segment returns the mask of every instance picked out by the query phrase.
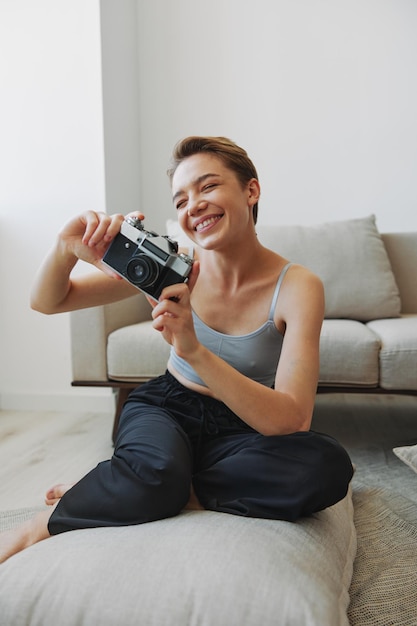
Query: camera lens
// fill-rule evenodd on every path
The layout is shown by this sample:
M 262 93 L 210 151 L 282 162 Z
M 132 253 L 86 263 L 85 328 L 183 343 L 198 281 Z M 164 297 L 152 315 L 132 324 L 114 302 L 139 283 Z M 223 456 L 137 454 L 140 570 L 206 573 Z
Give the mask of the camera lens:
M 126 270 L 127 275 L 130 281 L 136 285 L 143 287 L 149 286 L 153 284 L 157 278 L 159 273 L 159 266 L 154 260 L 142 254 L 131 259 L 127 265 Z

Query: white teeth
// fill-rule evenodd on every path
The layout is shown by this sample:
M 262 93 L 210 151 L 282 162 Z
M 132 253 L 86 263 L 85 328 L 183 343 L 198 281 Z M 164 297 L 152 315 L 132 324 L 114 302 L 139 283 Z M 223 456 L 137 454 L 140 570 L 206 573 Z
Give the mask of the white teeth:
M 196 226 L 195 230 L 198 231 L 202 229 L 210 224 L 215 222 L 219 220 L 217 219 L 220 219 L 220 216 L 216 217 L 214 217 L 208 218 Z

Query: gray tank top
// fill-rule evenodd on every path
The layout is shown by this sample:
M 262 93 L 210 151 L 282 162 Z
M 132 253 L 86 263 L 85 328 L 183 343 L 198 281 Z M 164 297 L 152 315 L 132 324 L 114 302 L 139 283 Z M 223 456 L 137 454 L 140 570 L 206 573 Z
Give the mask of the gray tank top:
M 276 284 L 267 321 L 258 329 L 246 335 L 227 335 L 212 329 L 203 322 L 196 314 L 192 312 L 195 330 L 198 340 L 207 348 L 241 373 L 255 381 L 270 387 L 274 384 L 275 376 L 282 348 L 283 336 L 276 327 L 273 318 L 278 297 L 282 282 L 291 263 L 288 263 L 282 270 Z M 171 346 L 170 361 L 176 370 L 189 381 L 206 387 L 203 381 L 186 361 L 178 356 Z

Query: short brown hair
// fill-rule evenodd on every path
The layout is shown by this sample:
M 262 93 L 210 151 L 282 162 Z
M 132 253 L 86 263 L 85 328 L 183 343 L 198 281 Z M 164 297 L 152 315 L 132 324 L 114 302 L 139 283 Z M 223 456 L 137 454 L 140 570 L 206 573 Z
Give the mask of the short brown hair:
M 210 153 L 218 157 L 226 167 L 235 172 L 240 183 L 244 186 L 253 178 L 258 179 L 257 171 L 246 151 L 229 139 L 225 137 L 212 137 L 192 136 L 180 140 L 175 146 L 173 152 L 170 166 L 167 172 L 171 182 L 175 172 L 180 163 L 187 158 L 199 153 L 204 152 Z M 256 225 L 258 213 L 258 202 L 253 207 L 253 214 L 254 222 Z

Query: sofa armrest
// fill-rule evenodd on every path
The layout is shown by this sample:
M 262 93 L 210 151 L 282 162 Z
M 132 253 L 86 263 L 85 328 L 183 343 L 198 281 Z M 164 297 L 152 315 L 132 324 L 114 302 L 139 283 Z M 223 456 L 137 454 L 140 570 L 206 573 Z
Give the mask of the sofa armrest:
M 390 260 L 391 266 L 399 289 L 401 302 L 401 311 L 403 314 L 412 313 L 417 313 L 417 280 L 416 276 L 417 260 L 417 232 L 404 232 L 402 233 L 384 233 L 381 235 Z
M 139 293 L 121 302 L 70 312 L 71 344 L 72 370 L 73 382 L 89 382 L 104 383 L 108 381 L 107 368 L 107 338 L 110 333 L 119 328 L 151 319 L 151 308 L 143 294 Z

